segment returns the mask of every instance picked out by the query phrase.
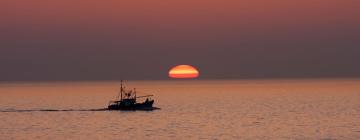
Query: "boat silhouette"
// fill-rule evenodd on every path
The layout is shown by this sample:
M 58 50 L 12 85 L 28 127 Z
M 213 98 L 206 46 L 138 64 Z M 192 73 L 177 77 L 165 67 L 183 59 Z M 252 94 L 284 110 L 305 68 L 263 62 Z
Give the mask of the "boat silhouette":
M 123 87 L 123 82 L 121 79 L 121 85 L 119 94 L 117 100 L 113 101 L 109 101 L 108 109 L 111 110 L 151 110 L 158 109 L 160 108 L 153 107 L 154 100 L 150 97 L 153 97 L 153 95 L 151 95 L 137 96 L 137 93 L 135 88 L 132 90 L 126 90 L 124 86 Z M 136 102 L 138 101 L 136 100 L 142 98 L 146 98 L 146 100 L 142 102 Z

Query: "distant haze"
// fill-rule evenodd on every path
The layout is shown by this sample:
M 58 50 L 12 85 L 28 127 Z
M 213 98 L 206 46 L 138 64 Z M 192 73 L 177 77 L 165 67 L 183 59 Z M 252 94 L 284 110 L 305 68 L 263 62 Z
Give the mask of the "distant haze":
M 200 69 L 200 79 L 253 78 L 298 78 L 321 77 L 360 77 L 360 0 L 354 0 L 137 0 L 133 1 L 101 0 L 0 0 L 0 81 L 53 80 L 81 80 L 154 79 L 168 79 L 168 70 L 172 67 L 179 64 L 190 64 Z

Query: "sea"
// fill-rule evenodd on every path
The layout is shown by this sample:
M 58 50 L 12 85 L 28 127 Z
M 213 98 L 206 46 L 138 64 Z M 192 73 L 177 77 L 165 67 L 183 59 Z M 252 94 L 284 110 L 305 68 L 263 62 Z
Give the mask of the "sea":
M 161 109 L 150 111 L 109 111 L 105 109 L 110 101 L 117 98 L 120 86 L 119 81 L 36 82 L 0 82 L 0 140 L 62 140 L 73 139 L 96 140 L 100 139 L 111 140 L 143 139 L 156 140 L 186 140 L 190 139 L 219 140 L 267 140 L 271 139 L 280 140 L 360 140 L 360 79 L 277 79 L 251 80 L 174 80 L 152 81 L 126 81 L 126 89 L 136 88 L 138 96 L 152 94 L 155 101 L 154 106 Z

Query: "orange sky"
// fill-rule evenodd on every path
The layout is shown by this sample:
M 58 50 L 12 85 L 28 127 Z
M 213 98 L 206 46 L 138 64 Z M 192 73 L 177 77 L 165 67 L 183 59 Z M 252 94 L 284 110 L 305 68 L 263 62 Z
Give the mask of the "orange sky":
M 360 0 L 354 0 L 139 0 L 133 1 L 101 0 L 0 0 L 0 63 L 3 67 L 0 71 L 0 77 L 7 79 L 56 79 L 78 77 L 79 79 L 91 77 L 95 79 L 105 79 L 124 76 L 149 79 L 166 78 L 169 67 L 179 64 L 192 64 L 198 66 L 202 71 L 202 77 L 206 78 L 241 77 L 271 77 L 334 76 L 355 75 L 360 76 L 360 66 L 353 60 L 358 60 L 360 28 Z M 131 70 L 121 69 L 125 65 L 133 68 Z
M 42 26 L 74 26 L 76 27 L 85 26 L 97 28 L 109 26 L 113 27 L 117 24 L 123 26 L 145 28 L 151 27 L 162 28 L 173 28 L 181 25 L 180 28 L 194 28 L 223 27 L 221 29 L 227 29 L 226 25 L 238 24 L 268 29 L 269 27 L 278 28 L 296 25 L 305 26 L 326 26 L 325 23 L 332 22 L 348 22 L 348 19 L 354 19 L 353 22 L 347 24 L 355 24 L 359 22 L 355 17 L 358 16 L 360 2 L 356 0 L 304 0 L 300 1 L 284 0 L 228 0 L 224 1 L 212 0 L 175 0 L 171 1 L 165 0 L 149 0 L 128 1 L 106 0 L 102 1 L 94 0 L 29 0 L 25 1 L 21 0 L 4 0 L 0 2 L 0 10 L 1 21 L 10 24 Z
M 85 34 L 95 34 L 101 37 L 100 34 L 105 38 L 121 36 L 125 39 L 144 39 L 157 41 L 166 38 L 173 40 L 176 38 L 181 40 L 194 38 L 205 41 L 214 39 L 235 38 L 245 35 L 250 38 L 262 38 L 267 33 L 277 32 L 276 36 L 287 36 L 289 33 L 304 30 L 300 34 L 311 32 L 323 32 L 328 35 L 329 28 L 335 30 L 346 26 L 350 28 L 360 24 L 359 16 L 360 10 L 360 2 L 356 0 L 304 0 L 300 1 L 286 0 L 227 0 L 223 1 L 215 0 L 151 0 L 127 1 L 107 0 L 103 1 L 93 0 L 7 0 L 0 1 L 0 20 L 1 24 L 0 29 L 8 31 L 9 39 L 16 39 L 23 34 L 36 32 L 40 36 L 53 36 L 57 34 L 65 34 L 71 32 L 72 35 L 80 38 Z M 126 33 L 126 37 L 122 36 Z

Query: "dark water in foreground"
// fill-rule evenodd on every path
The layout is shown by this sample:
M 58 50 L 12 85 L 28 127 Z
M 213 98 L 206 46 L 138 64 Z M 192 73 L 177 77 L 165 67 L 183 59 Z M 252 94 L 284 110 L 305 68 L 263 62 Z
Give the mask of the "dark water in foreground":
M 37 83 L 0 83 L 0 139 L 125 139 L 328 139 L 360 139 L 360 80 L 349 79 L 337 80 L 261 80 L 215 81 L 131 81 L 127 83 L 127 87 L 136 87 L 140 94 L 155 94 L 155 106 L 162 109 L 153 111 L 108 111 L 104 110 L 108 102 L 116 97 L 119 86 L 117 82 L 59 82 Z

